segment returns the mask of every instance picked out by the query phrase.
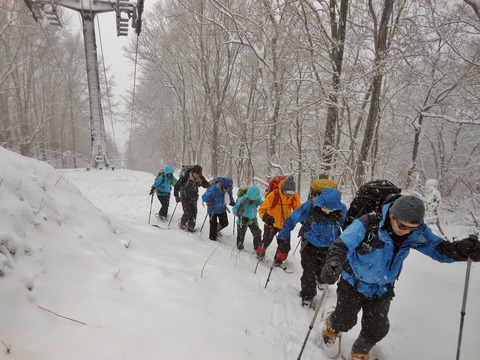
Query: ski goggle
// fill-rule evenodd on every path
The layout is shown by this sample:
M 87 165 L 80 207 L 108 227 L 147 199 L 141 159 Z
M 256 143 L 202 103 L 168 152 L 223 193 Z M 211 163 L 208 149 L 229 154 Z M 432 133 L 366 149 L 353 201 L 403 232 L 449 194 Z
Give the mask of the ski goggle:
M 413 226 L 409 226 L 401 222 L 395 217 L 393 217 L 395 220 L 397 224 L 397 227 L 401 230 L 408 230 L 413 231 L 419 228 L 421 226 L 419 225 Z

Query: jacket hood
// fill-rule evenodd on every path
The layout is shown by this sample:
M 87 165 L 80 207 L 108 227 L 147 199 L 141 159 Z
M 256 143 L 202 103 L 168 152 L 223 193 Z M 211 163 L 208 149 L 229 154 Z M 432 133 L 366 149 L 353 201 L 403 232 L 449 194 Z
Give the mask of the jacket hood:
M 169 174 L 173 174 L 173 170 L 172 166 L 168 165 L 165 168 L 164 172 L 167 176 Z
M 250 186 L 247 191 L 246 193 L 246 197 L 249 199 L 254 201 L 257 200 L 261 199 L 261 195 L 260 191 L 257 187 L 253 186 Z
M 314 203 L 314 207 L 318 207 L 323 208 L 334 211 L 343 209 L 343 205 L 341 201 L 341 193 L 337 189 L 329 188 L 325 188 L 321 193 Z

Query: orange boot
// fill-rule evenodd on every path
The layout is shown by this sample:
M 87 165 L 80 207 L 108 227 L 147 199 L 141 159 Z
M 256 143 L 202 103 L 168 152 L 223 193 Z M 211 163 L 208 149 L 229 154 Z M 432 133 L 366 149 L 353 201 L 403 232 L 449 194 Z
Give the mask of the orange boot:
M 351 355 L 351 359 L 354 360 L 369 360 L 369 354 L 356 353 L 352 353 Z

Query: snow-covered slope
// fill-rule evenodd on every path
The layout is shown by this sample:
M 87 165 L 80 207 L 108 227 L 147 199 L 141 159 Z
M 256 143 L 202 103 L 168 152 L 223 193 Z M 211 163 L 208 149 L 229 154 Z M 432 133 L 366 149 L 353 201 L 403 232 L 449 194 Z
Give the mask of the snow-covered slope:
M 274 268 L 268 287 L 264 288 L 275 246 L 269 248 L 266 262 L 260 264 L 256 274 L 251 235 L 247 233 L 246 250 L 238 254 L 231 224 L 225 231 L 221 244 L 208 240 L 208 221 L 200 235 L 183 233 L 175 225 L 182 212 L 178 205 L 170 230 L 162 230 L 148 225 L 151 198 L 148 194 L 154 179 L 153 174 L 124 170 L 106 171 L 56 170 L 46 164 L 19 156 L 0 147 L 0 269 L 4 275 L 0 280 L 0 359 L 32 360 L 96 359 L 176 359 L 180 360 L 253 359 L 297 359 L 314 313 L 300 306 L 299 290 L 301 270 L 299 253 L 289 255 L 288 264 L 292 274 Z M 439 264 L 414 251 L 406 262 L 404 271 L 396 286 L 397 295 L 392 304 L 390 316 L 391 332 L 376 348 L 384 359 L 450 359 L 455 358 L 466 264 Z M 477 340 L 480 327 L 480 271 L 477 263 L 472 268 L 463 336 L 461 359 L 479 359 L 480 344 Z M 328 359 L 319 348 L 320 318 L 313 329 L 302 357 L 306 360 Z M 450 231 L 464 237 L 471 231 L 461 213 L 449 218 Z M 347 352 L 359 330 L 358 326 L 344 336 L 344 346 Z M 198 227 L 202 223 L 207 211 L 199 204 Z M 152 215 L 160 206 L 154 198 L 151 223 L 159 221 Z M 335 294 L 332 288 L 326 304 L 334 304 Z M 176 204 L 172 200 L 170 214 Z M 298 240 L 293 236 L 293 247 Z

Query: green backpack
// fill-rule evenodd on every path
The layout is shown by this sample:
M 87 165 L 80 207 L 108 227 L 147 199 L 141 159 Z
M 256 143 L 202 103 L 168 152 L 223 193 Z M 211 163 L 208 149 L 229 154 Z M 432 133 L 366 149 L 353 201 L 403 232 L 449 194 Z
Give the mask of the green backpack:
M 237 198 L 239 198 L 247 194 L 245 193 L 247 192 L 249 187 L 247 186 L 246 186 L 239 188 L 239 190 L 237 192 Z

